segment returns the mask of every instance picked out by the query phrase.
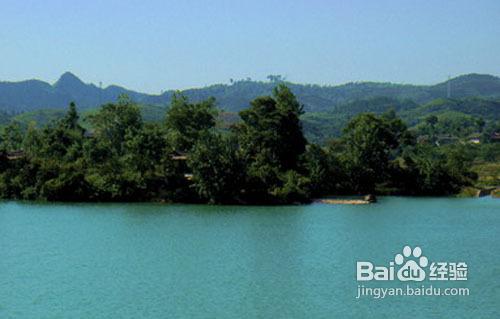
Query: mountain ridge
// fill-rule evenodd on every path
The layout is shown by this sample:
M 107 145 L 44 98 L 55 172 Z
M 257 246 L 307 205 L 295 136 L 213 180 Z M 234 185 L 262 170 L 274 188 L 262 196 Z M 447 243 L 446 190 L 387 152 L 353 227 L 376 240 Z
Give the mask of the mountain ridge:
M 426 103 L 438 98 L 446 98 L 449 84 L 453 98 L 462 98 L 478 96 L 492 98 L 500 98 L 500 78 L 494 75 L 486 74 L 471 73 L 432 85 L 401 84 L 388 82 L 351 82 L 339 85 L 327 85 L 305 84 L 277 81 L 269 82 L 246 80 L 235 81 L 230 84 L 215 84 L 208 86 L 180 91 L 193 101 L 198 101 L 212 96 L 215 97 L 220 107 L 225 110 L 235 112 L 247 107 L 249 102 L 257 96 L 271 94 L 274 87 L 280 83 L 284 83 L 289 86 L 304 106 L 305 110 L 315 112 L 330 111 L 340 105 L 357 100 L 378 97 L 387 97 L 399 99 L 409 99 L 417 103 Z M 16 82 L 0 81 L 0 110 L 16 113 L 48 108 L 65 108 L 69 103 L 74 101 L 82 109 L 87 109 L 106 103 L 116 101 L 119 95 L 126 94 L 138 103 L 157 105 L 168 105 L 175 90 L 170 90 L 158 95 L 150 94 L 134 91 L 118 85 L 110 85 L 105 88 L 100 88 L 94 84 L 84 82 L 77 76 L 70 72 L 66 72 L 53 84 L 35 79 Z

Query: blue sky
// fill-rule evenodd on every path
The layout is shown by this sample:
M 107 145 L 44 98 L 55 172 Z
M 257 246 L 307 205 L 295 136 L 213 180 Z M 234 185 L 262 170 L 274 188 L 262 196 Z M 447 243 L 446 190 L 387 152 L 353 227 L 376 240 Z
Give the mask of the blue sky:
M 249 77 L 263 81 L 268 74 L 284 74 L 290 81 L 303 83 L 336 84 L 362 80 L 425 84 L 443 81 L 449 76 L 475 72 L 500 75 L 500 0 L 442 0 L 438 1 L 372 0 L 332 1 L 312 0 L 289 1 L 267 0 L 240 1 L 215 0 L 211 1 L 193 0 L 172 1 L 150 0 L 71 1 L 61 0 L 2 0 L 0 11 L 0 80 L 17 80 L 36 78 L 54 82 L 64 71 L 71 71 L 87 82 L 122 85 L 140 91 L 158 93 L 162 90 L 195 87 Z

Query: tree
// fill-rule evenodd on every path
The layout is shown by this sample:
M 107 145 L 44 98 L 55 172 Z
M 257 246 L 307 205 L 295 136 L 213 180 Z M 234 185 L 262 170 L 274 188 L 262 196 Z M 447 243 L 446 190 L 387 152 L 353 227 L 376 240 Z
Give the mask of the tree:
M 285 77 L 284 77 L 281 75 L 268 75 L 267 78 L 270 82 L 275 83 L 277 83 L 285 81 Z
M 390 171 L 390 160 L 395 156 L 403 140 L 407 139 L 406 127 L 397 121 L 391 120 L 369 113 L 365 113 L 357 116 L 349 122 L 344 131 L 343 139 L 346 146 L 343 161 L 349 175 L 351 184 L 351 188 L 354 192 L 363 193 L 367 193 L 374 192 L 376 184 L 388 179 Z
M 252 101 L 250 108 L 240 112 L 240 116 L 244 122 L 235 128 L 239 136 L 241 145 L 247 157 L 251 158 L 256 156 L 259 153 L 266 153 L 267 161 L 279 166 L 284 170 L 297 168 L 298 159 L 304 151 L 307 142 L 303 134 L 299 118 L 302 113 L 302 108 L 290 90 L 285 85 L 280 85 L 274 91 L 274 97 L 259 97 Z
M 302 108 L 290 90 L 285 85 L 280 85 L 274 91 L 274 96 L 259 97 L 252 101 L 250 108 L 240 112 L 242 122 L 232 128 L 237 136 L 242 154 L 242 158 L 247 168 L 247 176 L 245 186 L 245 193 L 249 201 L 271 201 L 275 198 L 277 193 L 272 191 L 286 182 L 294 179 L 281 178 L 284 173 L 290 170 L 297 170 L 300 156 L 305 152 L 306 141 L 303 135 L 299 117 L 302 112 Z
M 478 175 L 470 170 L 470 169 L 474 160 L 474 154 L 470 152 L 468 147 L 464 145 L 454 145 L 446 150 L 446 168 L 447 172 L 450 177 L 450 184 L 451 192 L 459 191 L 461 187 L 471 185 L 477 179 Z
M 127 96 L 121 96 L 117 104 L 110 103 L 103 106 L 101 108 L 97 113 L 89 117 L 90 122 L 94 131 L 94 138 L 111 152 L 119 155 L 123 154 L 124 145 L 127 135 L 134 135 L 142 128 L 143 123 L 140 111 L 136 104 L 131 101 Z
M 42 142 L 40 134 L 36 127 L 36 122 L 30 122 L 27 129 L 23 139 L 22 146 L 26 156 L 33 157 L 37 155 L 40 151 L 42 147 Z
M 20 150 L 21 146 L 22 146 L 23 136 L 20 123 L 16 121 L 12 121 L 7 127 L 6 126 L 2 135 L 2 143 L 1 148 L 6 151 L 9 152 Z
M 304 154 L 304 166 L 306 174 L 310 182 L 310 191 L 312 196 L 318 197 L 334 193 L 339 190 L 339 186 L 344 179 L 342 175 L 342 169 L 338 160 L 332 153 L 324 150 L 319 146 L 311 143 Z
M 76 104 L 72 101 L 69 106 L 69 109 L 67 113 L 62 122 L 64 128 L 71 130 L 83 130 L 79 124 L 78 125 L 79 116 L 76 109 Z
M 276 107 L 280 115 L 278 131 L 280 142 L 281 144 L 278 149 L 280 161 L 285 169 L 293 169 L 297 167 L 298 159 L 304 152 L 306 147 L 307 141 L 303 135 L 302 126 L 300 121 L 300 117 L 303 113 L 303 108 L 299 103 L 289 88 L 282 84 L 274 89 L 274 95 L 276 102 Z
M 35 175 L 33 179 L 26 179 L 27 183 L 23 186 L 22 197 L 28 199 L 39 199 L 73 201 L 87 199 L 90 193 L 90 189 L 84 178 L 86 170 L 86 166 L 83 157 L 84 130 L 78 123 L 78 116 L 76 105 L 72 102 L 65 117 L 59 121 L 54 122 L 45 127 L 40 134 L 33 124 L 29 126 L 23 142 L 27 162 L 22 169 L 27 173 Z
M 205 132 L 196 143 L 190 155 L 188 164 L 191 169 L 193 176 L 193 185 L 200 197 L 207 200 L 211 203 L 224 203 L 237 202 L 242 185 L 243 169 L 241 162 L 237 154 L 237 144 L 235 140 L 230 137 L 224 137 L 217 133 Z
M 125 144 L 125 154 L 122 158 L 125 179 L 131 181 L 136 185 L 135 198 L 140 199 L 173 199 L 179 188 L 183 188 L 185 179 L 178 163 L 172 160 L 171 155 L 172 151 L 165 138 L 164 131 L 160 125 L 148 123 L 137 134 L 127 137 Z
M 169 108 L 166 115 L 166 126 L 168 135 L 171 142 L 177 151 L 181 152 L 185 152 L 189 151 L 204 132 L 214 127 L 216 123 L 216 117 L 218 113 L 215 106 L 215 99 L 211 98 L 199 103 L 189 103 L 188 99 L 184 96 L 176 93 L 173 97 Z
M 438 147 L 428 144 L 419 144 L 405 150 L 402 156 L 403 165 L 401 165 L 398 178 L 392 177 L 391 180 L 397 183 L 400 188 L 400 193 L 410 195 L 448 195 L 457 193 L 464 186 L 468 186 L 477 178 L 476 174 L 470 171 L 472 160 L 472 153 L 467 151 L 464 146 L 456 145 L 448 147 Z
M 90 165 L 85 179 L 94 189 L 94 196 L 100 200 L 129 200 L 138 199 L 143 192 L 144 186 L 139 172 L 133 171 L 128 165 L 129 152 L 128 143 L 139 135 L 143 127 L 143 121 L 138 107 L 124 95 L 117 104 L 106 104 L 94 115 L 89 118 L 94 130 L 94 137 L 86 144 L 85 151 L 86 162 Z

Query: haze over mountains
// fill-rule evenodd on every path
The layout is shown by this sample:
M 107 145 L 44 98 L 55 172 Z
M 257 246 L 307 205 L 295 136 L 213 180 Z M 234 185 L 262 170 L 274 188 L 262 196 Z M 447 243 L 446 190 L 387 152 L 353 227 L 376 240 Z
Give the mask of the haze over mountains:
M 480 97 L 487 98 L 500 98 L 500 78 L 492 75 L 470 74 L 454 78 L 449 81 L 433 85 L 410 85 L 369 82 L 352 83 L 336 86 L 324 86 L 305 84 L 286 83 L 296 95 L 307 111 L 312 112 L 319 112 L 332 111 L 335 107 L 358 100 L 379 97 L 387 97 L 397 99 L 409 99 L 419 104 L 423 104 L 439 98 L 446 98 L 450 86 L 452 98 Z M 17 113 L 42 109 L 63 109 L 72 101 L 76 102 L 79 108 L 83 110 L 95 107 L 104 103 L 116 101 L 119 95 L 126 94 L 140 104 L 161 105 L 168 105 L 174 91 L 167 91 L 160 95 L 152 95 L 133 91 L 114 85 L 102 89 L 93 84 L 86 84 L 71 72 L 65 72 L 54 85 L 38 80 L 30 80 L 18 82 L 0 82 L 0 110 Z M 194 101 L 204 99 L 212 96 L 216 98 L 219 107 L 226 111 L 235 112 L 247 107 L 250 101 L 258 96 L 271 94 L 272 90 L 281 81 L 261 82 L 246 80 L 240 80 L 228 85 L 220 84 L 182 91 L 187 97 Z

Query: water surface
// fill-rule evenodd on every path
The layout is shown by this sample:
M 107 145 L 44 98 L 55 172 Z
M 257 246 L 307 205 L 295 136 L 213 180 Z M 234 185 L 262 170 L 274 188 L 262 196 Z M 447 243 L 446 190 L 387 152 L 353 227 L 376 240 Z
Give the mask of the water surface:
M 303 206 L 265 207 L 234 207 L 146 204 L 43 204 L 12 202 L 0 203 L 0 318 L 403 318 L 500 318 L 500 250 L 498 246 L 500 231 L 500 200 L 491 199 L 409 198 L 388 197 L 373 206 L 333 206 L 318 204 Z M 470 289 L 470 297 L 390 297 L 383 299 L 357 298 L 356 260 L 369 260 L 384 265 L 406 245 L 419 245 L 429 258 L 453 261 L 463 260 L 469 264 L 469 280 L 461 285 Z

